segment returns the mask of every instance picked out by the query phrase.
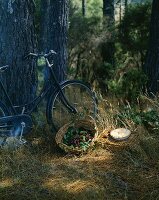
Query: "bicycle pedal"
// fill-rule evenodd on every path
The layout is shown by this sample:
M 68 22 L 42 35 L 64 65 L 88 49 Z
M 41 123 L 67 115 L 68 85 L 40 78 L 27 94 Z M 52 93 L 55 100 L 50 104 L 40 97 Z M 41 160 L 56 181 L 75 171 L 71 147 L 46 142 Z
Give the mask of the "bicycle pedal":
M 21 145 L 22 143 L 22 145 L 27 143 L 27 140 L 23 139 L 20 139 L 19 141 Z

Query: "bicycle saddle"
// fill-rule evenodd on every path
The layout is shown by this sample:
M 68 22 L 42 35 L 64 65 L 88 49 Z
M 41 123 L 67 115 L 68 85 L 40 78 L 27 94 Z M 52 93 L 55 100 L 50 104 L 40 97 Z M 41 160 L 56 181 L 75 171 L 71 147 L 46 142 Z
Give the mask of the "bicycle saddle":
M 6 70 L 8 67 L 9 69 L 9 65 L 5 65 L 5 66 L 0 67 L 0 72 L 2 72 Z

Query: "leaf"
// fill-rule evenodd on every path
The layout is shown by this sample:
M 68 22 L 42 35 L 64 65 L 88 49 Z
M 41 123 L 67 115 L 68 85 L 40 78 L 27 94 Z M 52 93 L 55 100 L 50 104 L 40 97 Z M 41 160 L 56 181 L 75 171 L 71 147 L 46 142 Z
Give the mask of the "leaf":
M 66 139 L 66 135 L 64 135 L 63 139 Z
M 82 134 L 86 135 L 87 133 L 87 131 L 80 131 L 80 134 Z
M 83 141 L 87 140 L 86 139 L 85 135 L 84 137 L 83 135 Z

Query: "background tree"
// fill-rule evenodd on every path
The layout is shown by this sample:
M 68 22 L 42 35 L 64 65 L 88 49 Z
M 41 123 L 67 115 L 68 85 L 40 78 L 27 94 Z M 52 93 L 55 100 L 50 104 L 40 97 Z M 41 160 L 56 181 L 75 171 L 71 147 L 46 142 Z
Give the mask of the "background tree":
M 110 35 L 109 39 L 106 40 L 108 41 L 103 42 L 101 48 L 101 52 L 103 60 L 103 62 L 113 65 L 114 65 L 114 48 L 113 33 L 112 29 L 114 25 L 114 19 L 115 21 L 114 14 L 114 0 L 103 0 L 103 11 L 104 25 L 104 29 L 107 29 L 109 31 Z
M 148 47 L 149 29 L 151 10 L 151 5 L 150 3 L 147 3 L 143 4 L 129 5 L 127 12 L 123 17 L 118 27 L 119 28 L 118 39 L 119 42 L 123 51 L 123 54 L 128 53 L 131 58 L 132 56 L 134 60 L 140 69 L 141 68 L 142 68 L 144 64 L 145 60 L 145 55 Z
M 7 73 L 3 73 L 3 81 L 12 100 L 14 104 L 23 104 L 28 102 L 34 98 L 37 84 L 35 69 L 35 64 L 34 60 L 23 60 L 24 56 L 30 52 L 35 52 L 37 47 L 36 43 L 36 39 L 34 21 L 34 16 L 35 6 L 33 0 L 18 0 L 14 1 L 8 0 L 10 1 L 1 0 L 0 3 L 0 62 L 0 66 L 8 64 L 10 67 Z
M 71 11 L 73 10 L 75 12 L 71 12 L 70 21 L 69 36 L 69 67 L 71 66 L 70 72 L 75 74 L 75 78 L 79 78 L 86 82 L 90 83 L 96 87 L 104 93 L 107 91 L 107 87 L 106 80 L 110 78 L 110 74 L 109 72 L 112 65 L 112 59 L 110 62 L 110 54 L 108 55 L 106 51 L 110 50 L 106 44 L 110 41 L 111 29 L 107 22 L 110 22 L 109 17 L 104 16 L 105 19 L 103 20 L 103 12 L 101 8 L 103 4 L 97 0 L 87 1 L 87 15 L 84 19 L 81 15 L 81 5 L 78 4 L 78 2 L 72 1 Z M 105 24 L 103 21 L 105 20 Z
M 124 4 L 125 10 L 125 15 L 127 13 L 128 5 L 128 0 L 125 0 Z
M 103 0 L 103 16 L 105 16 L 109 18 L 109 20 L 112 20 L 110 21 L 114 20 L 114 0 Z
M 140 93 L 147 80 L 142 71 L 142 69 L 148 44 L 149 26 L 151 9 L 151 3 L 134 3 L 130 4 L 128 0 L 128 6 L 127 13 L 125 16 L 125 0 L 115 0 L 115 4 L 109 6 L 109 8 L 114 6 L 114 11 L 121 3 L 121 9 L 117 10 L 123 13 L 114 12 L 115 17 L 112 17 L 113 26 L 110 25 L 111 21 L 108 14 L 106 13 L 104 24 L 103 21 L 103 17 L 104 13 L 102 13 L 108 9 L 101 9 L 103 3 L 105 6 L 107 1 L 103 1 L 91 0 L 87 1 L 87 15 L 84 19 L 81 15 L 81 1 L 76 0 L 72 0 L 72 2 L 69 31 L 69 73 L 76 78 L 79 78 L 87 82 L 87 81 L 103 94 L 114 94 L 120 98 L 122 98 L 129 100 L 135 100 Z M 112 44 L 113 49 L 106 44 Z M 121 22 L 119 27 L 119 20 L 121 16 Z M 109 93 L 107 91 L 107 85 L 109 89 Z M 108 13 L 113 13 L 113 11 L 109 11 Z
M 152 10 L 150 28 L 150 32 L 149 47 L 146 58 L 146 61 L 144 66 L 144 70 L 147 75 L 149 80 L 148 83 L 148 92 L 151 93 L 151 92 L 155 94 L 159 91 L 159 1 L 157 0 L 153 0 L 152 6 Z
M 86 16 L 86 0 L 82 0 L 82 15 L 85 16 Z
M 42 42 L 42 49 L 46 52 L 50 50 L 51 49 L 56 50 L 57 54 L 54 58 L 54 69 L 57 77 L 59 81 L 64 80 L 65 74 L 66 74 L 67 58 L 67 40 L 68 20 L 68 0 L 48 0 L 45 2 L 42 1 L 42 16 L 43 20 L 42 33 L 43 34 L 41 44 Z

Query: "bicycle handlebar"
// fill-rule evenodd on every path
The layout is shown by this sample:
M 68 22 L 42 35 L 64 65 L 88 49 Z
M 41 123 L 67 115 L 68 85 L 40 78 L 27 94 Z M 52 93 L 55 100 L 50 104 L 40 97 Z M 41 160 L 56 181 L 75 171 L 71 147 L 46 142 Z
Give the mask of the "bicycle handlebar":
M 8 67 L 9 69 L 9 65 L 4 65 L 6 66 L 1 66 L 0 69 L 0 71 L 5 71 Z
M 39 57 L 43 57 L 47 58 L 52 55 L 55 54 L 56 55 L 57 54 L 54 50 L 50 50 L 49 53 L 45 54 L 42 53 L 38 54 L 34 53 L 30 53 L 26 56 L 23 58 L 26 59 L 31 56 L 38 58 Z

